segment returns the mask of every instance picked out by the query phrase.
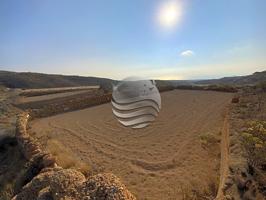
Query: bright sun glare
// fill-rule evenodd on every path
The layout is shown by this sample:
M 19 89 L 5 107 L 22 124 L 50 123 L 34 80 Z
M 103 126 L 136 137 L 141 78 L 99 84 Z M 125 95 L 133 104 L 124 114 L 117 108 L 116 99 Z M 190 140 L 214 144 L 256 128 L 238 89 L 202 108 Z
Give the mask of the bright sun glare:
M 182 12 L 181 3 L 177 0 L 175 1 L 167 1 L 162 4 L 159 9 L 158 16 L 158 20 L 160 24 L 163 28 L 169 29 L 175 27 L 180 20 Z

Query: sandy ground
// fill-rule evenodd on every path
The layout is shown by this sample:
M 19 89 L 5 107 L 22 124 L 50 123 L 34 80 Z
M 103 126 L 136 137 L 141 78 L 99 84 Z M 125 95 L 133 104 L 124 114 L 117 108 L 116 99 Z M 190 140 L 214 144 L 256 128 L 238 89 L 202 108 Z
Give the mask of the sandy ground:
M 31 131 L 45 147 L 49 147 L 49 141 L 54 140 L 59 142 L 64 146 L 66 150 L 90 165 L 94 173 L 101 172 L 111 172 L 120 177 L 132 193 L 136 195 L 138 199 L 180 199 L 180 189 L 188 186 L 199 187 L 205 187 L 212 178 L 218 178 L 220 159 L 219 145 L 214 149 L 210 150 L 203 147 L 200 139 L 200 135 L 208 133 L 219 136 L 223 128 L 224 115 L 226 106 L 231 100 L 233 94 L 209 91 L 194 91 L 177 90 L 162 93 L 162 109 L 156 121 L 144 129 L 134 130 L 124 127 L 117 122 L 112 113 L 110 104 L 106 104 L 78 111 L 71 112 L 47 118 L 39 119 L 32 122 L 31 127 Z

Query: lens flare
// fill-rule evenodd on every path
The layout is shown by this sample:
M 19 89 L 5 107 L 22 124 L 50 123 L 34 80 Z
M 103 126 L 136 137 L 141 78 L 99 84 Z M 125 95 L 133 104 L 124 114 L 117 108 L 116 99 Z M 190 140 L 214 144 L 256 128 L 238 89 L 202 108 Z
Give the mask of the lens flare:
M 182 7 L 180 2 L 178 1 L 167 1 L 160 6 L 158 13 L 158 20 L 161 27 L 168 29 L 172 28 L 176 26 L 180 20 L 182 13 Z

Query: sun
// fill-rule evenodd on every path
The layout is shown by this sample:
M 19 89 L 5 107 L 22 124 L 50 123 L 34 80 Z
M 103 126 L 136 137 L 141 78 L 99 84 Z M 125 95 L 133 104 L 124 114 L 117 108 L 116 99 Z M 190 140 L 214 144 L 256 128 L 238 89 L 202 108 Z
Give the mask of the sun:
M 176 26 L 180 20 L 182 13 L 182 7 L 180 2 L 178 1 L 166 1 L 168 2 L 164 2 L 160 7 L 158 13 L 158 20 L 161 27 L 168 29 L 172 28 Z

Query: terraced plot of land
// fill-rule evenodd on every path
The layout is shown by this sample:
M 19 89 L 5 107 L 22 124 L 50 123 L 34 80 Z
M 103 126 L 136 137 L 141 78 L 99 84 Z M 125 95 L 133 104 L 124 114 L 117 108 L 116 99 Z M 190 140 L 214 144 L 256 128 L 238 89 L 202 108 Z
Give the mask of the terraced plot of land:
M 135 130 L 124 127 L 117 122 L 112 113 L 111 104 L 105 104 L 86 109 L 62 114 L 51 117 L 36 120 L 31 123 L 31 132 L 48 150 L 51 146 L 51 141 L 58 141 L 55 143 L 63 146 L 66 152 L 88 163 L 93 173 L 102 172 L 111 172 L 121 178 L 131 192 L 139 199 L 179 199 L 183 189 L 191 186 L 195 187 L 208 188 L 209 183 L 218 180 L 219 176 L 220 155 L 219 142 L 208 144 L 202 142 L 201 135 L 210 135 L 218 139 L 223 127 L 224 115 L 226 108 L 232 98 L 232 94 L 219 92 L 204 91 L 175 90 L 162 93 L 162 109 L 156 121 L 146 128 Z
M 66 97 L 73 96 L 78 94 L 89 93 L 87 92 L 91 92 L 93 91 L 85 90 L 79 90 L 81 91 L 77 91 L 63 92 L 51 94 L 38 96 L 26 97 L 21 97 L 19 98 L 17 103 L 23 103 L 36 102 L 50 100 Z

